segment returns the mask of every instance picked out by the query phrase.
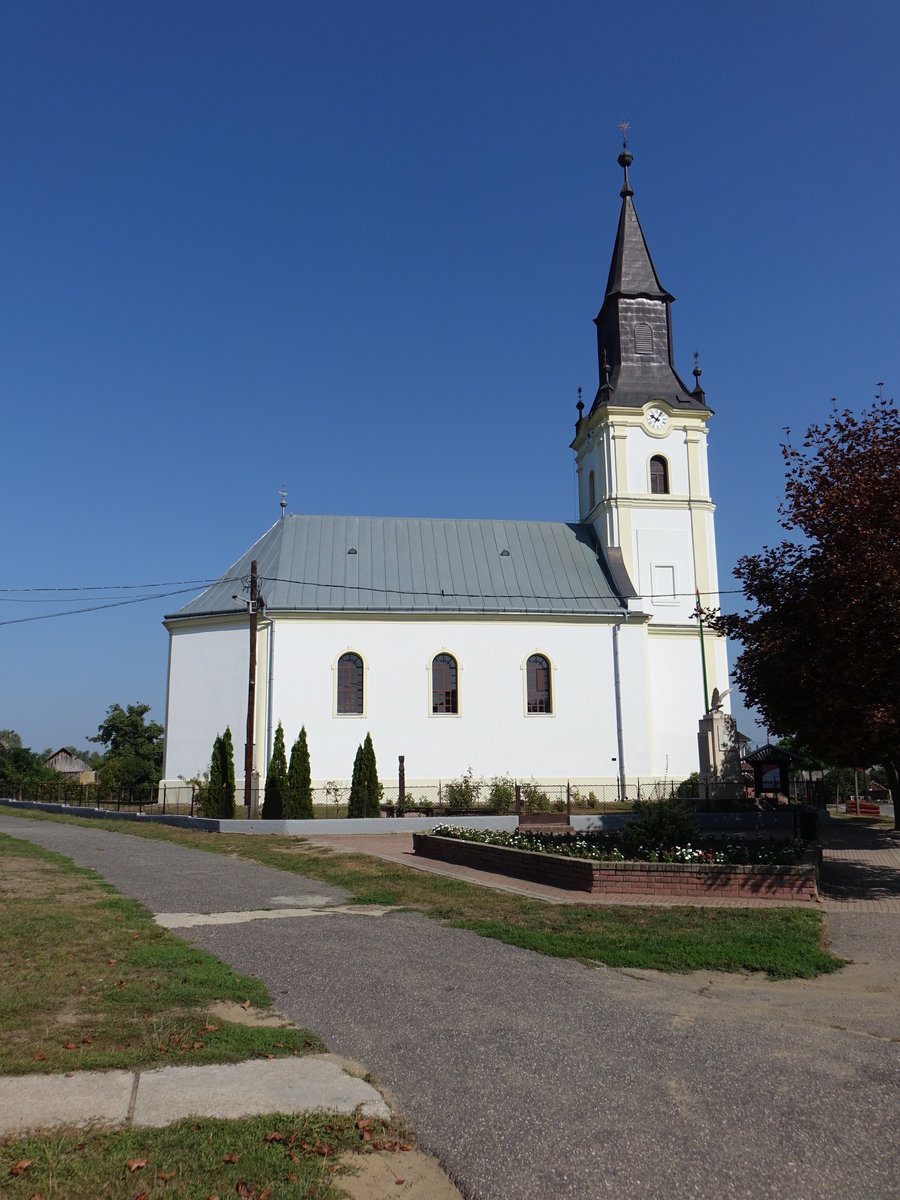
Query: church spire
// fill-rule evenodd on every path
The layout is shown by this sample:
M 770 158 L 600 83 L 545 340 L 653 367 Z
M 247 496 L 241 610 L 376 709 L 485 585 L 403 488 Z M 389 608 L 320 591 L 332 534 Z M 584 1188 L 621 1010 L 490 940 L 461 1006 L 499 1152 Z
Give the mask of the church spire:
M 663 399 L 674 405 L 704 406 L 701 397 L 689 390 L 675 371 L 672 352 L 671 307 L 674 298 L 662 285 L 634 206 L 634 192 L 628 172 L 634 159 L 623 137 L 623 148 L 617 160 L 624 173 L 621 210 L 603 304 L 596 319 L 600 373 L 600 385 L 591 411 L 605 404 L 641 407 L 650 399 Z M 624 136 L 628 125 L 623 123 Z

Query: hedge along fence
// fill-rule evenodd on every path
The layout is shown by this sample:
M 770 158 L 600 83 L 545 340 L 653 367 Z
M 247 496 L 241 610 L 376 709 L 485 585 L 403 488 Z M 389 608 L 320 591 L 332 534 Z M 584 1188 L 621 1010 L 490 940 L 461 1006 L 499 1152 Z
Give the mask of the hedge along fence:
M 678 899 L 707 896 L 779 900 L 808 903 L 818 901 L 818 849 L 809 849 L 797 866 L 759 866 L 597 861 L 464 841 L 427 834 L 413 833 L 414 851 L 417 855 L 560 888 L 604 895 L 663 895 Z

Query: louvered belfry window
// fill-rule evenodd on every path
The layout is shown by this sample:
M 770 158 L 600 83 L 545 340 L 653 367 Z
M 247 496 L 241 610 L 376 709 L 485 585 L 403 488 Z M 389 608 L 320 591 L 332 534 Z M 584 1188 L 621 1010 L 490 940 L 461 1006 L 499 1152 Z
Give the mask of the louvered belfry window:
M 358 654 L 348 653 L 341 656 L 338 662 L 337 713 L 343 715 L 361 715 L 363 711 L 363 663 Z
M 653 354 L 653 335 L 651 326 L 646 323 L 640 323 L 635 326 L 634 334 L 635 354 Z
M 439 654 L 432 660 L 432 714 L 458 714 L 457 662 L 453 656 L 448 654 Z
M 543 655 L 531 655 L 527 663 L 527 713 L 552 713 L 550 667 L 548 660 Z

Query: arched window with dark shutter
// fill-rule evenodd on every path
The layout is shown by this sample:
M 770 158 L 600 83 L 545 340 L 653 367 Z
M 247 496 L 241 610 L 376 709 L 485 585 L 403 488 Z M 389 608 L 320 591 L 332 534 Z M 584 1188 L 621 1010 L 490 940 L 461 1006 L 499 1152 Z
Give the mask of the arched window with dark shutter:
M 593 510 L 596 504 L 596 489 L 594 472 L 592 469 L 589 474 L 589 511 Z
M 551 680 L 550 664 L 543 655 L 536 654 L 529 657 L 527 661 L 527 713 L 552 713 Z
M 432 714 L 458 714 L 458 667 L 456 659 L 451 654 L 443 653 L 436 656 L 432 662 Z
M 650 489 L 652 494 L 669 494 L 668 466 L 665 457 L 657 455 L 650 458 Z
M 363 663 L 361 657 L 354 653 L 344 653 L 338 661 L 337 672 L 337 714 L 342 715 L 362 715 L 364 711 L 363 702 Z

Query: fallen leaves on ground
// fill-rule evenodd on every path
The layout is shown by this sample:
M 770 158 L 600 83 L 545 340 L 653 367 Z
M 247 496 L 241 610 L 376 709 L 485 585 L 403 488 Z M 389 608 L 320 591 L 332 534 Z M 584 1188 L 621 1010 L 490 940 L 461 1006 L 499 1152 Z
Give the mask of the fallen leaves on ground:
M 10 1173 L 17 1176 L 22 1174 L 32 1166 L 34 1160 L 23 1158 L 16 1163 L 10 1170 Z
M 148 1165 L 149 1160 L 145 1158 L 126 1159 L 126 1165 L 132 1173 L 144 1168 Z

